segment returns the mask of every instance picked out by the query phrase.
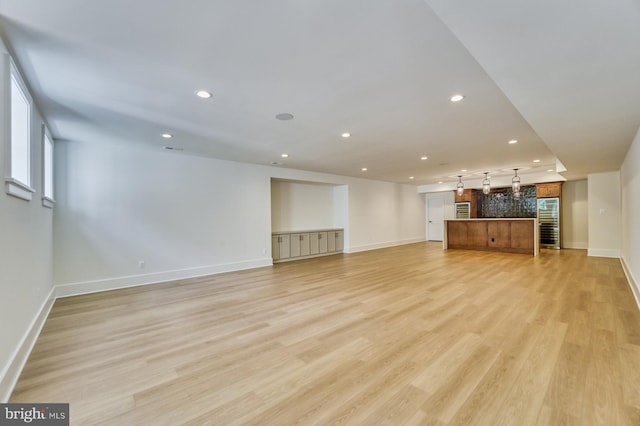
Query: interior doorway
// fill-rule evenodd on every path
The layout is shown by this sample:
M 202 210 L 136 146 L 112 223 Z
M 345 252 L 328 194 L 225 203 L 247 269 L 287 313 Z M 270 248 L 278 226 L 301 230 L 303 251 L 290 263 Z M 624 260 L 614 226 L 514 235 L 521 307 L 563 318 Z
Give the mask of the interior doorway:
M 427 241 L 443 241 L 444 217 L 444 200 L 441 198 L 429 198 L 427 201 Z

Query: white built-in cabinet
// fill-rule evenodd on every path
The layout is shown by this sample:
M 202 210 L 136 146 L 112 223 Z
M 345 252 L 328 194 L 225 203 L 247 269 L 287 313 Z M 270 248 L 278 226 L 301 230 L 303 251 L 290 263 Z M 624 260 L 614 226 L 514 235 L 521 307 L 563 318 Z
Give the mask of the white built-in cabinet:
M 272 233 L 272 254 L 274 262 L 286 261 L 338 253 L 344 252 L 344 229 L 329 229 L 327 230 L 297 231 Z
M 273 259 L 275 260 L 283 258 L 290 258 L 290 235 L 286 234 L 281 235 L 272 235 L 272 251 Z
M 290 257 L 310 256 L 310 237 L 308 233 L 295 233 L 290 235 Z

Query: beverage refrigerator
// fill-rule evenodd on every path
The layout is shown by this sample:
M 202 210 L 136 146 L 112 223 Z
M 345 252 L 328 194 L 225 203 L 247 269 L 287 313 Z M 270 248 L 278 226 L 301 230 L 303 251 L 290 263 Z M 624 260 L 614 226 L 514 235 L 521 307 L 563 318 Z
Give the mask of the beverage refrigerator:
M 540 247 L 545 248 L 560 249 L 560 218 L 559 214 L 560 202 L 560 198 L 539 198 L 537 201 L 537 216 L 539 225 Z
M 471 212 L 470 202 L 457 202 L 459 203 L 455 203 L 455 218 L 458 219 L 470 219 L 470 210 Z

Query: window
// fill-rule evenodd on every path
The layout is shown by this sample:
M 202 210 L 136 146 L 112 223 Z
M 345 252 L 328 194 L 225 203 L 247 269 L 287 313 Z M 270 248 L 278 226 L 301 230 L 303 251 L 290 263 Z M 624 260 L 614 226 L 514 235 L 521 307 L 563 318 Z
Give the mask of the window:
M 53 142 L 48 131 L 43 124 L 43 195 L 42 202 L 45 207 L 52 208 L 54 203 L 53 186 Z
M 29 114 L 30 105 L 13 73 L 12 72 L 11 79 L 11 174 L 13 178 L 27 185 L 30 185 L 30 169 L 29 165 L 30 161 L 29 136 L 29 129 L 30 125 Z
M 30 200 L 34 191 L 31 187 L 30 147 L 31 101 L 25 86 L 15 66 L 11 62 L 10 81 L 10 113 L 11 119 L 10 123 L 11 127 L 10 142 L 10 176 L 7 180 L 7 193 L 26 200 Z

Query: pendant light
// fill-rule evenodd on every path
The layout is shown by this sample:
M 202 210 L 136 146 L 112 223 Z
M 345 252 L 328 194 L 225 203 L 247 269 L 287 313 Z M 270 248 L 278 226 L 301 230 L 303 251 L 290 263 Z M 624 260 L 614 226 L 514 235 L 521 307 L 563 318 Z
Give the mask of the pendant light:
M 457 194 L 458 196 L 462 196 L 464 192 L 464 185 L 461 180 L 462 175 L 459 175 L 458 178 L 459 178 L 459 182 L 457 184 Z
M 485 177 L 482 183 L 482 188 L 483 194 L 488 195 L 490 192 L 490 181 L 488 177 L 488 172 L 485 172 Z
M 520 192 L 521 185 L 520 184 L 520 178 L 517 174 L 518 169 L 513 169 L 515 173 L 515 175 L 512 179 L 512 189 L 513 195 L 515 198 L 519 198 L 521 193 Z

